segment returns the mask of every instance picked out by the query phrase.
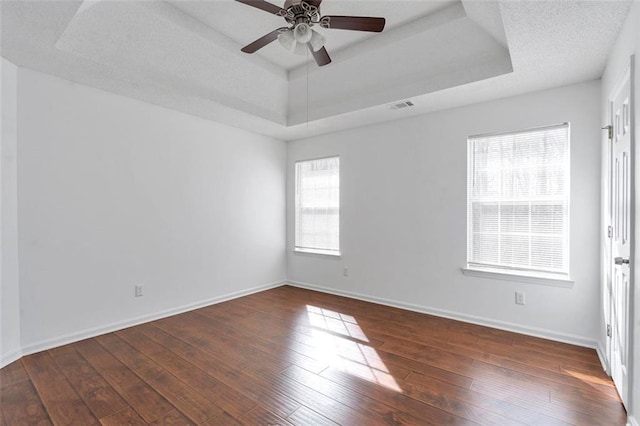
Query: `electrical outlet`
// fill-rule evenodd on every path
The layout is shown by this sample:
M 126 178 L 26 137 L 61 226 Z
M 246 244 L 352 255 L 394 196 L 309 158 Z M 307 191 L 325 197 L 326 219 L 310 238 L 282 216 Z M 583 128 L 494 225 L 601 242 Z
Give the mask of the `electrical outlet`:
M 346 267 L 344 267 L 343 270 L 343 276 L 347 277 L 349 274 L 349 269 Z
M 522 292 L 515 291 L 515 303 L 519 305 L 525 305 L 525 294 Z
M 135 285 L 135 297 L 139 297 L 143 296 L 143 285 L 139 284 L 137 285 Z

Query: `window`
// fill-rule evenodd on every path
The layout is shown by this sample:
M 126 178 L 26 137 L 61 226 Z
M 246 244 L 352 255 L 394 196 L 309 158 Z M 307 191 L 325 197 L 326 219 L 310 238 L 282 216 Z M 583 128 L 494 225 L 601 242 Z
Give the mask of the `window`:
M 569 268 L 569 159 L 569 123 L 512 133 L 477 136 L 468 138 L 468 207 L 467 269 L 507 273 L 513 275 L 568 280 Z
M 339 238 L 339 225 L 340 195 L 339 157 L 324 158 L 297 162 L 295 166 L 295 251 L 307 252 L 332 255 L 340 255 Z

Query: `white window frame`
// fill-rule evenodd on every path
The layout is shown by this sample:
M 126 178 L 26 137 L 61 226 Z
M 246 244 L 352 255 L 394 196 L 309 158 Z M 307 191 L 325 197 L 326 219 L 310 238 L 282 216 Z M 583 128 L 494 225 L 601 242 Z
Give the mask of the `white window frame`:
M 569 122 L 559 124 L 516 131 L 469 136 L 467 143 L 468 152 L 467 157 L 467 259 L 466 267 L 462 268 L 464 275 L 485 278 L 568 287 L 574 285 L 569 275 L 570 261 L 570 200 L 571 196 L 570 181 L 571 170 L 570 165 L 570 145 L 571 135 Z M 493 267 L 488 264 L 475 263 L 471 261 L 472 239 L 472 220 L 471 207 L 472 198 L 471 177 L 475 177 L 473 150 L 473 141 L 481 138 L 500 137 L 519 134 L 537 132 L 547 129 L 559 128 L 566 127 L 567 131 L 567 153 L 565 165 L 566 171 L 566 186 L 567 226 L 565 243 L 566 269 L 560 272 L 552 272 L 531 270 L 527 268 L 510 267 L 504 264 Z M 504 198 L 499 195 L 496 200 Z
M 340 228 L 340 155 L 330 155 L 332 156 L 320 157 L 296 161 L 294 167 L 294 252 L 336 257 L 341 257 Z M 338 247 L 329 249 L 325 247 L 313 247 L 303 246 L 299 241 L 299 229 L 298 231 L 300 208 L 300 189 L 298 186 L 300 181 L 298 175 L 300 165 L 306 163 L 337 158 L 338 164 L 338 212 L 337 237 Z

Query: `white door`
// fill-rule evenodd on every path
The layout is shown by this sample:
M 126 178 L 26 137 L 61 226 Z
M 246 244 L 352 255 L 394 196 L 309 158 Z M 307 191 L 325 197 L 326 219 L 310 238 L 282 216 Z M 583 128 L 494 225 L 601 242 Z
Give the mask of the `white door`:
M 612 224 L 613 228 L 611 285 L 610 290 L 610 351 L 611 375 L 622 399 L 626 406 L 628 395 L 628 349 L 630 277 L 631 241 L 634 223 L 631 210 L 634 200 L 631 185 L 632 181 L 631 130 L 630 104 L 631 98 L 630 75 L 628 71 L 609 98 L 612 132 L 611 136 L 612 152 Z

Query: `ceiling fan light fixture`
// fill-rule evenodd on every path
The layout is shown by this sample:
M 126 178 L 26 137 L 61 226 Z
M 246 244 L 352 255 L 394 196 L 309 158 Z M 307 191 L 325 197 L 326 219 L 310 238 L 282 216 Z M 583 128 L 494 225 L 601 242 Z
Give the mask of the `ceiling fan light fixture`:
M 291 30 L 281 32 L 278 36 L 278 40 L 282 47 L 289 51 L 293 51 L 296 47 L 292 45 L 296 42 L 294 38 L 293 31 Z
M 316 52 L 322 48 L 324 46 L 325 42 L 325 38 L 320 34 L 316 31 L 312 30 L 312 35 L 310 41 L 311 46 L 314 52 Z
M 298 23 L 293 30 L 294 36 L 297 42 L 305 44 L 311 40 L 312 36 L 312 31 L 309 25 L 305 23 Z
M 306 36 L 300 40 L 296 38 L 296 34 L 295 30 L 282 31 L 278 36 L 278 40 L 282 47 L 288 51 L 298 55 L 303 55 L 307 54 L 307 43 L 310 43 L 314 52 L 317 51 L 323 47 L 325 40 L 323 36 L 309 28 L 308 36 L 309 40 L 308 42 L 304 41 L 307 37 Z

